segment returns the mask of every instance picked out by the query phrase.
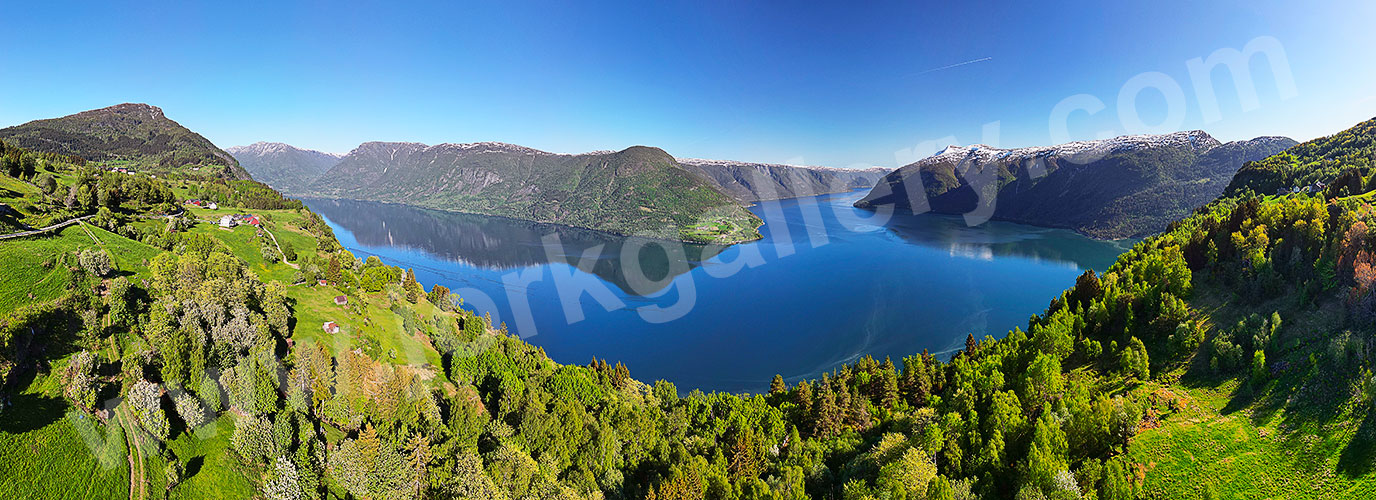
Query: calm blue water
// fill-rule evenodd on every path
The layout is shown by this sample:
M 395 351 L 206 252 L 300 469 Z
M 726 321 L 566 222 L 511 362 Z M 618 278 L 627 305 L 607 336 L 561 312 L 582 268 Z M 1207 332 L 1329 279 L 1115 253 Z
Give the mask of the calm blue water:
M 969 228 L 961 217 L 934 215 L 896 215 L 889 221 L 875 221 L 875 214 L 850 207 L 863 191 L 774 202 L 751 208 L 766 221 L 763 240 L 722 249 L 671 244 L 672 252 L 644 241 L 566 227 L 365 202 L 307 200 L 311 209 L 326 217 L 342 244 L 360 257 L 376 255 L 389 264 L 414 268 L 421 283 L 446 285 L 465 298 L 465 307 L 488 313 L 562 363 L 586 363 L 594 357 L 625 363 L 639 380 L 667 379 L 683 390 L 764 391 L 776 372 L 790 381 L 813 377 L 866 354 L 895 359 L 927 349 L 940 354 L 962 346 L 967 334 L 1002 336 L 1040 311 L 1085 269 L 1104 270 L 1127 244 L 1095 241 L 1069 231 L 993 222 Z

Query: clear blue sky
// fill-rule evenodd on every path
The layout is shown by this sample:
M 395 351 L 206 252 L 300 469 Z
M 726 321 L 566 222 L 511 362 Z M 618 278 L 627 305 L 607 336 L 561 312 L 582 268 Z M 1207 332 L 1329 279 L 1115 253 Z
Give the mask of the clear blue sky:
M 728 1 L 641 1 L 592 7 L 580 2 L 504 2 L 480 5 L 313 2 L 213 5 L 183 1 L 73 4 L 60 1 L 10 3 L 0 33 L 0 126 L 127 102 L 147 102 L 223 147 L 267 140 L 340 153 L 369 140 L 439 142 L 505 141 L 557 152 L 616 149 L 638 144 L 659 146 L 678 156 L 833 165 L 896 165 L 896 152 L 952 135 L 962 144 L 981 142 L 983 124 L 999 121 L 1001 147 L 1050 143 L 1049 116 L 1054 105 L 1073 94 L 1092 94 L 1108 106 L 1098 114 L 1074 113 L 1068 120 L 1070 137 L 1089 140 L 1103 131 L 1123 132 L 1116 105 L 1120 91 L 1135 74 L 1161 71 L 1184 90 L 1186 114 L 1179 129 L 1203 128 L 1223 140 L 1285 134 L 1301 140 L 1329 134 L 1376 115 L 1376 7 L 1369 0 L 1340 5 L 1289 2 L 1065 1 L 1037 7 L 1011 2 L 835 2 L 830 7 L 796 2 Z M 1214 72 L 1221 120 L 1204 122 L 1185 61 L 1244 44 L 1262 35 L 1276 38 L 1287 54 L 1297 93 L 1282 100 L 1264 58 L 1253 61 L 1259 107 L 1244 112 L 1225 68 Z M 1166 99 L 1152 89 L 1141 93 L 1137 107 L 1144 123 L 1161 123 L 1166 116 Z

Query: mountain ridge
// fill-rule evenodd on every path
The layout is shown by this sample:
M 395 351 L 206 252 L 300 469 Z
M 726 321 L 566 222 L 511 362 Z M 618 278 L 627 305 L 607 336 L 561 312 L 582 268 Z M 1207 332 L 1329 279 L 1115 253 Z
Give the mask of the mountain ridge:
M 1264 158 L 1296 144 L 1292 139 L 1270 136 L 1224 144 L 1201 130 L 1154 135 L 1134 135 L 1048 146 L 1002 149 L 980 145 L 947 147 L 937 153 L 892 172 L 854 206 L 869 209 L 884 205 L 954 214 L 968 214 L 976 223 L 988 218 L 1042 226 L 1069 228 L 1095 238 L 1114 239 L 1139 236 L 1163 230 L 1167 224 L 1217 197 L 1244 162 Z
M 759 219 L 701 175 L 684 168 L 662 150 L 641 145 L 610 153 L 557 154 L 505 143 L 425 144 L 377 141 L 364 143 L 350 152 L 306 189 L 308 196 L 403 203 L 432 209 L 500 216 L 574 226 L 627 235 L 673 230 L 661 237 L 697 242 L 734 243 L 758 238 Z
M 225 148 L 254 178 L 280 191 L 290 194 L 298 193 L 340 160 L 343 155 L 299 148 L 283 143 L 261 141 L 250 145 Z
M 171 171 L 193 166 L 202 167 L 221 167 L 220 176 L 238 180 L 250 180 L 250 174 L 240 166 L 235 158 L 199 134 L 166 117 L 161 108 L 144 103 L 124 103 L 103 108 L 84 111 L 62 117 L 36 120 L 0 129 L 0 138 L 30 150 L 78 156 L 90 161 L 126 161 L 140 169 Z
M 729 194 L 744 202 L 755 202 L 845 192 L 871 187 L 892 169 L 876 166 L 863 169 L 790 165 L 724 160 L 715 160 L 688 158 L 677 158 L 680 164 L 691 167 L 710 179 Z

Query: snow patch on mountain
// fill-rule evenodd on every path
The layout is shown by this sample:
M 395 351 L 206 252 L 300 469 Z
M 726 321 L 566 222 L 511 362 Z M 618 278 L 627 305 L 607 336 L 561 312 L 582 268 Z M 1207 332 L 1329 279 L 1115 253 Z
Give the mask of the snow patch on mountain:
M 298 151 L 318 154 L 336 158 L 342 158 L 344 154 L 326 152 L 295 147 L 284 143 L 259 141 L 250 145 L 244 146 L 235 146 L 224 149 L 233 155 L 237 156 L 243 154 L 263 156 L 266 155 L 287 153 L 293 151 Z
M 1077 163 L 1088 163 L 1113 153 L 1142 149 L 1187 145 L 1203 153 L 1221 145 L 1219 141 L 1202 131 L 1194 130 L 1163 134 L 1147 134 L 1122 136 L 1108 139 L 1072 142 L 1058 145 L 1008 149 L 995 148 L 981 144 L 967 146 L 949 145 L 931 156 L 914 163 L 919 166 L 943 162 L 961 162 L 984 163 L 994 161 L 1006 161 L 1017 162 L 1034 159 L 1061 158 Z

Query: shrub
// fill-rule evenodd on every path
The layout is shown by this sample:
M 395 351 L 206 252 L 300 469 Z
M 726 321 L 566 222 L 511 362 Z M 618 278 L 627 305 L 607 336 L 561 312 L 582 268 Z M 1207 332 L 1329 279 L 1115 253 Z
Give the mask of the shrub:
M 133 412 L 146 431 L 160 440 L 164 440 L 169 437 L 170 425 L 161 407 L 161 390 L 159 386 L 146 380 L 139 380 L 129 392 L 128 399 Z
M 104 277 L 110 274 L 112 270 L 111 261 L 109 255 L 104 250 L 94 249 L 84 249 L 78 255 L 78 261 L 81 267 L 93 275 L 100 277 Z
M 264 261 L 270 264 L 278 262 L 278 254 L 275 248 L 269 244 L 265 244 L 260 247 L 260 255 Z
M 207 416 L 201 404 L 194 396 L 187 392 L 183 391 L 178 394 L 174 399 L 175 408 L 178 414 L 186 424 L 188 430 L 193 430 L 207 423 Z
M 1258 349 L 1254 353 L 1252 362 L 1251 381 L 1253 386 L 1259 387 L 1265 384 L 1269 378 L 1269 372 L 1266 365 L 1265 355 L 1263 350 Z

